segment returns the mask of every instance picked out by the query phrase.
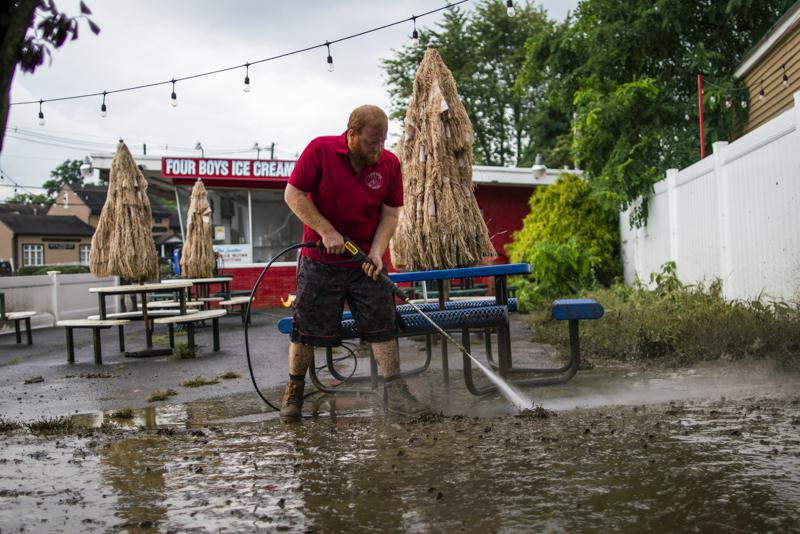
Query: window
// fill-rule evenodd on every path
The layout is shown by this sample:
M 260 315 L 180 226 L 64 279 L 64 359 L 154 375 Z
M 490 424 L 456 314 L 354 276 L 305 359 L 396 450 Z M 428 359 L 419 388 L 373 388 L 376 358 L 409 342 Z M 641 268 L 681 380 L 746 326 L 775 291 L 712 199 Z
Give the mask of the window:
M 23 266 L 39 266 L 44 265 L 43 254 L 44 247 L 40 244 L 23 244 Z
M 89 266 L 90 261 L 90 255 L 91 245 L 80 245 L 80 264 Z

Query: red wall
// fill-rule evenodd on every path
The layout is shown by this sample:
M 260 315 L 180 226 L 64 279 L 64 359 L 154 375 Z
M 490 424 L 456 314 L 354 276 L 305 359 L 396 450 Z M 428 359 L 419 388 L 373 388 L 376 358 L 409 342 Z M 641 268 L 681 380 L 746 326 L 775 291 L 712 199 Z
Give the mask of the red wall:
M 533 192 L 534 187 L 522 187 L 478 185 L 475 191 L 476 199 L 482 211 L 494 246 L 499 256 L 503 256 L 506 261 L 505 245 L 511 241 L 513 232 L 521 229 L 523 220 L 530 210 L 528 202 Z
M 534 187 L 520 187 L 479 185 L 475 192 L 477 201 L 483 213 L 495 249 L 498 253 L 498 258 L 487 258 L 486 264 L 506 263 L 505 246 L 511 239 L 513 232 L 521 229 L 523 220 L 530 210 L 528 202 Z M 258 291 L 253 305 L 257 308 L 264 307 L 282 307 L 281 298 L 285 299 L 295 291 L 296 271 L 295 266 L 281 266 L 271 268 L 265 276 Z M 226 268 L 223 273 L 232 277 L 231 290 L 251 290 L 264 267 Z M 384 260 L 389 271 L 393 270 L 387 254 Z M 490 281 L 486 280 L 475 280 L 476 283 Z

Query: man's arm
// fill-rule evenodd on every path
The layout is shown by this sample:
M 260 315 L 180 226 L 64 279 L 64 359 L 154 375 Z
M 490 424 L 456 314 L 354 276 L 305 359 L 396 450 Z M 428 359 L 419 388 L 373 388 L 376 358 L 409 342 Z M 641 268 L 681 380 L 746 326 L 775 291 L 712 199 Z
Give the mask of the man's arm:
M 286 203 L 295 215 L 305 224 L 311 228 L 322 237 L 323 244 L 328 254 L 340 254 L 344 253 L 344 242 L 343 237 L 319 211 L 313 203 L 307 198 L 307 193 L 287 183 L 284 198 Z
M 378 275 L 383 269 L 383 263 L 382 258 L 397 227 L 401 208 L 399 207 L 392 207 L 382 204 L 379 222 L 368 256 L 375 266 L 374 268 L 368 264 L 364 264 L 363 268 L 366 273 L 374 279 L 377 279 Z

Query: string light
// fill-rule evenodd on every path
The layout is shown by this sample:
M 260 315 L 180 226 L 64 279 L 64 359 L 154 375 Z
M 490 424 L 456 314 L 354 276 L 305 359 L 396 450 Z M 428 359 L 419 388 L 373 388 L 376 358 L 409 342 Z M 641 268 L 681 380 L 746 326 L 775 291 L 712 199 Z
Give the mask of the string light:
M 326 44 L 328 54 L 327 57 L 328 71 L 333 73 L 334 69 L 333 59 L 330 52 L 330 43 L 326 41 L 325 46 Z
M 250 92 L 251 86 L 250 88 L 249 67 L 249 63 L 245 63 L 246 71 L 246 75 L 244 79 L 244 84 L 243 91 L 246 93 Z
M 764 89 L 763 78 L 760 83 L 759 100 L 763 100 L 765 96 L 765 91 Z
M 728 109 L 730 109 L 732 106 L 732 101 L 730 99 L 726 99 L 725 103 L 725 107 Z
M 748 104 L 746 100 L 744 99 L 742 99 L 740 103 L 741 107 L 744 109 L 746 109 L 748 106 Z
M 685 115 L 685 120 L 688 121 L 690 120 L 690 116 L 687 112 Z
M 178 105 L 177 96 L 175 90 L 175 84 L 176 82 L 174 78 L 173 78 L 171 82 L 172 83 L 171 104 L 172 107 L 177 107 Z
M 103 100 L 101 106 L 101 117 L 106 117 L 107 115 L 107 107 L 105 101 L 107 92 L 105 90 L 103 93 Z
M 414 47 L 419 45 L 419 34 L 416 27 L 416 16 L 412 15 L 413 29 L 411 39 L 411 43 Z
M 785 88 L 789 85 L 789 77 L 786 72 L 786 66 L 784 63 L 782 66 L 783 73 L 782 76 L 782 82 Z
M 45 125 L 45 120 L 44 115 L 42 109 L 43 100 L 40 99 L 39 104 L 38 123 L 41 127 Z
M 177 108 L 177 97 L 175 91 L 175 82 L 214 75 L 255 64 L 271 61 L 306 52 L 324 46 L 328 49 L 327 63 L 329 71 L 333 71 L 333 62 L 330 53 L 330 45 L 359 37 L 395 26 L 407 23 L 410 19 L 413 23 L 418 18 L 424 17 L 442 11 L 452 9 L 471 0 L 460 0 L 450 2 L 445 5 L 405 19 L 392 22 L 365 30 L 320 44 L 313 45 L 247 63 L 189 75 L 176 79 L 141 84 L 108 91 L 89 93 L 60 97 L 37 101 L 37 100 L 13 102 L 9 106 L 28 105 L 38 103 L 71 100 L 100 96 L 107 94 L 128 92 L 172 83 L 171 105 Z M 511 15 L 515 13 L 513 1 L 507 0 L 507 12 Z
M 507 10 L 507 15 L 512 18 L 515 14 L 515 10 L 514 5 L 512 0 L 507 0 L 506 4 Z

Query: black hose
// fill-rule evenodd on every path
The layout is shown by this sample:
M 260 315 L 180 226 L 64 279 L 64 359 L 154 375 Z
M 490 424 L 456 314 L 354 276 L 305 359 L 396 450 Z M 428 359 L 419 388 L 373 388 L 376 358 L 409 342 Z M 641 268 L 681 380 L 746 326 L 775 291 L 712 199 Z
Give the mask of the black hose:
M 272 404 L 262 393 L 259 388 L 255 377 L 251 360 L 249 345 L 248 326 L 253 301 L 258 288 L 264 276 L 275 261 L 289 251 L 301 248 L 312 248 L 318 246 L 318 242 L 303 242 L 288 247 L 280 252 L 274 257 L 270 261 L 260 274 L 253 287 L 247 307 L 244 324 L 245 346 L 247 362 L 250 375 L 254 388 L 261 399 L 274 410 L 278 411 L 279 408 Z

